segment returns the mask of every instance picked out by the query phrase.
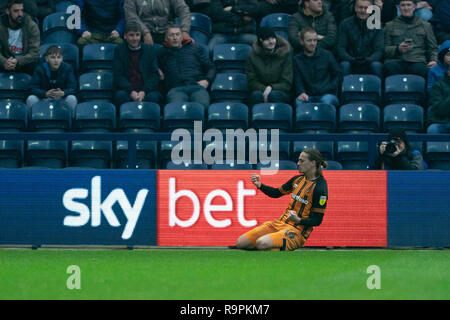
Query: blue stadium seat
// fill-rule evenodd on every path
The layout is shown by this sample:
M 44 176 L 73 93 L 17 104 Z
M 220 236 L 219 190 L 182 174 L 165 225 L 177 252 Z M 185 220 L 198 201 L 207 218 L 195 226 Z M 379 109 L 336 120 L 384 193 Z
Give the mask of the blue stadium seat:
M 71 125 L 72 113 L 70 107 L 64 104 L 64 100 L 54 101 L 50 101 L 42 100 L 32 106 L 31 111 L 31 116 L 29 125 L 30 129 L 40 132 L 65 132 L 70 131 Z M 35 167 L 62 168 L 66 166 L 68 155 L 68 141 L 36 140 L 28 140 L 25 155 L 26 165 Z
M 71 127 L 71 123 L 72 113 L 70 107 L 65 104 L 64 100 L 52 101 L 46 100 L 42 100 L 34 104 L 31 108 L 31 114 L 29 126 L 31 130 L 43 131 L 50 132 L 48 131 L 61 132 L 70 131 Z
M 379 132 L 381 127 L 380 124 L 380 109 L 377 105 L 369 104 L 353 103 L 355 104 L 350 104 L 342 105 L 339 109 L 339 117 L 338 126 L 339 130 L 344 132 L 349 131 L 364 131 Z
M 94 44 L 88 44 L 83 47 L 82 52 L 82 72 L 84 73 L 101 70 L 110 70 L 112 69 L 115 51 L 117 44 L 107 43 L 98 43 Z
M 238 73 L 217 73 L 215 79 L 211 87 L 211 98 L 213 102 L 232 101 L 242 102 L 246 99 L 248 92 L 247 82 L 247 78 L 246 74 Z
M 337 159 L 342 165 L 344 170 L 365 170 L 369 169 L 368 158 L 368 142 L 364 141 L 337 141 Z
M 75 131 L 86 132 L 110 132 L 115 129 L 116 117 L 116 112 L 115 107 L 112 103 L 106 102 L 84 102 L 77 105 L 75 109 L 75 116 L 73 122 L 73 127 Z
M 72 66 L 75 73 L 75 75 L 77 75 L 79 70 L 79 48 L 75 44 L 69 43 L 43 43 L 40 47 L 40 55 L 41 61 L 44 61 L 45 57 L 45 53 L 50 46 L 54 46 L 55 45 L 61 48 L 62 50 L 63 58 L 64 62 L 70 63 Z
M 211 169 L 214 170 L 251 170 L 253 169 L 253 165 L 247 162 L 240 164 L 236 162 L 237 163 L 233 163 L 229 164 L 225 163 L 220 164 L 214 163 L 211 165 Z
M 120 130 L 125 131 L 136 131 L 137 128 L 140 132 L 145 131 L 149 131 L 158 130 L 160 127 L 160 107 L 158 104 L 150 102 L 128 102 L 120 105 L 120 114 L 119 121 L 118 125 Z
M 292 108 L 290 105 L 283 103 L 261 103 L 253 106 L 251 113 L 251 127 L 255 129 L 279 129 L 283 131 L 291 131 L 292 127 Z
M 72 16 L 63 12 L 57 12 L 47 16 L 43 19 L 42 30 L 43 38 L 42 36 L 43 43 L 71 43 L 75 44 L 78 37 L 75 29 L 71 30 L 67 27 L 68 18 Z M 71 20 L 68 21 L 71 22 Z
M 24 155 L 24 141 L 8 140 L 0 140 L 0 168 L 18 168 L 22 166 Z
M 293 161 L 287 160 L 278 160 L 280 161 L 276 161 L 275 164 L 272 165 L 272 163 L 266 164 L 258 163 L 256 167 L 259 170 L 263 168 L 269 168 L 273 167 L 277 169 L 278 170 L 298 170 L 297 163 Z
M 391 128 L 395 127 L 399 127 L 411 132 L 423 132 L 424 128 L 424 111 L 422 107 L 417 105 L 409 104 L 392 104 L 385 107 L 383 111 L 384 115 L 383 122 L 383 127 L 386 132 Z
M 356 102 L 361 103 L 369 103 L 379 105 L 381 101 L 382 90 L 381 83 L 381 79 L 374 75 L 362 75 L 353 74 L 344 76 L 342 84 L 341 99 L 341 103 L 344 104 L 352 103 Z
M 329 160 L 327 160 L 328 166 L 326 169 L 327 170 L 343 170 L 343 167 L 341 163 L 337 161 Z
M 73 5 L 76 5 L 76 1 L 60 1 L 55 4 L 56 13 L 57 12 L 67 13 L 67 8 Z
M 194 130 L 194 121 L 201 121 L 203 124 L 205 117 L 205 110 L 204 106 L 199 103 L 193 102 L 173 102 L 175 103 L 170 103 L 164 106 L 163 117 L 163 127 L 167 130 L 171 131 L 179 128 L 190 129 Z
M 57 169 L 64 168 L 66 165 L 68 157 L 68 141 L 56 141 L 46 140 L 44 141 L 28 141 L 25 155 L 26 165 L 28 166 L 53 168 Z
M 23 73 L 13 72 L 0 72 L 0 99 L 2 100 L 9 99 L 20 100 L 24 101 L 28 92 L 29 84 L 31 80 L 31 76 L 27 74 Z
M 0 101 L 0 132 L 19 132 L 25 130 L 27 127 L 27 109 L 24 103 L 13 101 Z M 24 141 L 8 140 L 0 140 L 0 168 L 17 168 L 22 165 L 24 150 Z
M 450 170 L 450 142 L 446 141 L 447 142 L 427 141 L 426 144 L 426 151 L 425 158 L 429 166 L 429 169 Z
M 255 159 L 259 162 L 264 162 L 273 157 L 273 147 L 272 140 L 268 140 L 267 145 L 265 142 L 258 140 L 256 144 L 254 143 L 249 143 L 248 147 L 249 153 L 249 163 L 255 163 Z M 278 155 L 277 159 L 282 160 L 291 160 L 291 141 L 278 141 Z
M 26 130 L 28 121 L 27 108 L 25 104 L 21 102 L 5 100 L 6 101 L 0 101 L 0 132 L 14 132 Z
M 260 27 L 266 27 L 270 28 L 274 30 L 276 34 L 280 35 L 286 39 L 287 41 L 288 39 L 288 28 L 289 22 L 291 18 L 291 15 L 284 13 L 273 13 L 267 15 L 262 18 L 260 23 Z
M 400 103 L 424 105 L 425 101 L 425 96 L 426 92 L 425 85 L 425 79 L 420 76 L 416 75 L 403 74 L 401 75 L 393 75 L 385 78 L 385 88 L 384 93 L 385 101 L 385 105 Z
M 130 168 L 128 164 L 128 141 L 118 141 L 116 146 L 116 150 L 115 154 L 116 158 L 116 168 L 121 169 L 153 169 L 156 167 L 157 149 L 157 141 L 137 141 L 136 146 L 136 165 L 134 168 Z
M 92 100 L 106 100 L 110 101 L 112 99 L 113 91 L 113 75 L 111 71 L 99 71 L 97 72 L 91 72 L 85 73 L 80 75 L 79 80 L 79 88 L 78 97 L 80 102 Z
M 179 143 L 181 143 L 178 141 L 163 141 L 159 142 L 159 148 L 157 156 L 159 167 L 160 168 L 165 168 L 167 163 L 171 160 L 172 156 L 171 158 L 172 149 Z M 189 155 L 189 158 L 191 158 L 191 155 Z
M 214 103 L 209 106 L 208 111 L 207 128 L 228 129 L 237 129 L 239 128 L 245 131 L 248 127 L 248 122 L 249 112 L 248 108 L 244 103 L 229 102 L 231 103 L 223 102 Z
M 70 161 L 68 165 L 78 167 L 88 167 L 98 169 L 106 169 L 111 168 L 112 154 L 113 150 L 112 141 L 83 141 L 72 141 L 71 146 L 70 157 Z
M 191 38 L 193 38 L 196 43 L 201 44 L 207 46 L 212 33 L 212 25 L 211 18 L 206 15 L 201 13 L 191 12 L 191 25 L 190 34 Z
M 291 159 L 297 162 L 301 152 L 306 149 L 310 148 L 314 148 L 320 151 L 324 159 L 328 161 L 334 159 L 334 141 L 293 141 L 293 151 Z
M 218 44 L 214 47 L 213 54 L 213 61 L 216 67 L 218 73 L 245 73 L 245 69 L 246 61 L 248 56 L 252 50 L 251 46 L 247 44 L 231 43 L 225 43 L 223 44 Z
M 169 161 L 166 166 L 166 169 L 171 170 L 208 170 L 208 165 L 204 164 L 206 163 L 198 164 L 191 163 L 187 164 L 183 163 L 177 165 L 171 161 Z
M 305 103 L 297 106 L 296 110 L 295 131 L 298 132 L 310 132 L 315 130 L 319 130 L 325 132 L 334 132 L 336 128 L 336 108 L 332 105 L 317 103 Z

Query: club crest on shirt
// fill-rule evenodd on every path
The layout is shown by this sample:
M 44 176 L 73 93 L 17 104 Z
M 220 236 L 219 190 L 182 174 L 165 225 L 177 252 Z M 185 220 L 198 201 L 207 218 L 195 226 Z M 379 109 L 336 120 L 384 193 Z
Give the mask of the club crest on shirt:
M 327 197 L 325 196 L 321 196 L 319 200 L 319 204 L 322 206 L 326 203 L 327 199 Z

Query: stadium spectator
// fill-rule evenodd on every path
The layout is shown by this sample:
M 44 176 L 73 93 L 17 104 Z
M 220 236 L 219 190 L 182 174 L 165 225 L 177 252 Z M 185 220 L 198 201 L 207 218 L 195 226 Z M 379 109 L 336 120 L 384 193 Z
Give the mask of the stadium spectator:
M 81 14 L 81 27 L 78 31 L 80 37 L 76 43 L 81 47 L 94 43 L 112 43 L 119 44 L 123 43 L 122 35 L 123 37 L 124 23 L 124 17 L 123 0 L 111 0 L 107 1 L 99 0 L 77 0 L 77 5 L 79 6 Z
M 333 14 L 324 8 L 323 9 L 322 0 L 303 0 L 299 8 L 298 12 L 291 17 L 288 28 L 289 40 L 296 53 L 301 51 L 301 46 L 298 35 L 301 30 L 307 27 L 315 29 L 318 37 L 318 44 L 319 48 L 330 50 L 333 50 L 337 43 L 337 28 Z
M 156 50 L 150 45 L 141 42 L 141 32 L 139 24 L 135 22 L 127 22 L 125 26 L 125 33 L 124 35 L 125 43 L 116 47 L 113 65 L 113 69 L 115 85 L 115 96 L 114 100 L 118 109 L 124 103 L 131 101 L 135 101 L 139 102 L 146 101 L 153 102 L 161 104 L 161 95 L 158 90 L 158 86 L 160 78 L 158 71 Z
M 246 64 L 246 69 L 249 91 L 251 95 L 249 99 L 249 105 L 266 102 L 280 102 L 289 103 L 290 99 L 290 92 L 292 88 L 293 80 L 292 61 L 292 57 L 290 53 L 291 48 L 287 40 L 280 36 L 277 36 L 272 29 L 266 27 L 262 27 L 258 30 L 257 39 L 253 45 L 253 49 L 248 58 Z
M 167 27 L 164 47 L 159 51 L 158 58 L 158 64 L 162 72 L 166 89 L 168 90 L 167 97 L 167 102 L 197 102 L 207 107 L 210 105 L 210 97 L 207 89 L 214 79 L 216 71 L 214 64 L 210 61 L 209 57 L 200 45 L 196 44 L 190 39 L 183 40 L 181 27 L 176 25 L 172 25 Z
M 330 104 L 337 106 L 339 102 L 337 97 L 341 74 L 340 68 L 333 55 L 328 51 L 317 47 L 318 37 L 317 32 L 311 28 L 305 28 L 300 33 L 300 42 L 303 48 L 302 52 L 294 56 L 293 66 L 294 68 L 294 80 L 296 95 L 296 104 L 298 105 L 302 103 L 315 102 Z
M 336 25 L 339 26 L 341 22 L 347 18 L 352 16 L 354 12 L 353 8 L 355 4 L 355 0 L 333 0 L 335 1 L 331 1 L 329 10 L 333 15 L 335 19 Z
M 258 0 L 258 6 L 259 10 L 258 15 L 260 19 L 269 14 L 276 13 L 284 13 L 291 14 L 295 13 L 298 9 L 298 0 Z
M 328 166 L 327 162 L 323 160 L 321 153 L 316 149 L 306 149 L 301 152 L 297 165 L 300 175 L 294 176 L 279 188 L 275 188 L 262 184 L 258 175 L 253 174 L 251 178 L 253 184 L 266 195 L 272 198 L 278 198 L 284 195 L 288 195 L 294 197 L 290 201 L 281 218 L 265 222 L 261 225 L 249 231 L 238 238 L 236 242 L 236 248 L 241 249 L 276 250 L 294 250 L 300 247 L 304 246 L 314 227 L 321 224 L 325 212 L 328 196 L 327 181 L 323 178 L 322 169 Z
M 37 11 L 36 18 L 38 18 L 42 26 L 43 19 L 50 14 L 55 13 L 56 9 L 55 2 L 54 0 L 35 0 L 36 5 L 37 7 Z M 25 12 L 26 10 L 26 4 L 25 6 Z
M 212 29 L 213 35 L 208 44 L 210 55 L 212 57 L 215 45 L 225 43 L 243 43 L 251 46 L 256 39 L 255 30 L 256 23 L 255 18 L 258 14 L 257 0 L 211 0 L 210 6 L 202 12 L 211 18 L 212 22 Z
M 391 128 L 388 135 L 388 140 L 381 143 L 378 148 L 378 152 L 375 161 L 374 168 L 384 170 L 424 170 L 425 166 L 422 155 L 419 150 L 414 150 L 411 146 L 405 130 L 398 128 Z
M 398 0 L 375 0 L 373 3 L 381 8 L 381 21 L 382 25 L 384 25 L 388 22 L 392 21 L 394 19 L 398 16 L 397 1 Z
M 23 5 L 24 7 L 23 11 L 29 15 L 33 18 L 37 17 L 39 9 L 37 4 L 37 0 L 22 0 Z M 0 0 L 0 9 L 3 13 L 7 7 L 9 2 L 11 2 L 11 0 Z
M 57 46 L 50 46 L 45 53 L 45 61 L 37 66 L 34 72 L 29 86 L 30 90 L 30 94 L 26 101 L 28 108 L 30 108 L 36 103 L 43 99 L 52 100 L 57 100 L 64 99 L 65 104 L 69 106 L 73 112 L 77 103 L 76 93 L 77 87 L 77 83 L 73 69 L 69 63 L 63 62 L 63 56 L 62 49 Z
M 429 23 L 414 15 L 414 11 L 416 6 L 413 0 L 400 0 L 399 6 L 401 15 L 396 18 L 392 21 L 386 24 L 385 31 L 385 51 L 384 76 L 407 73 L 420 75 L 426 79 L 428 71 L 427 67 L 430 68 L 437 64 L 437 43 L 432 29 Z
M 438 63 L 428 71 L 428 81 L 427 83 L 428 91 L 429 93 L 435 83 L 443 78 L 450 66 L 450 40 L 446 40 L 440 47 L 438 51 Z
M 190 39 L 189 33 L 191 24 L 190 10 L 184 0 L 125 0 L 124 4 L 125 16 L 126 21 L 133 21 L 139 23 L 143 34 L 144 42 L 147 44 L 153 45 L 154 43 L 161 44 L 165 41 L 165 32 L 169 24 L 173 23 L 174 19 L 178 18 L 182 30 L 183 40 Z
M 428 123 L 431 124 L 427 131 L 430 133 L 450 133 L 450 69 L 447 69 L 447 71 L 442 79 L 434 84 L 430 94 L 431 98 L 431 106 L 428 115 Z M 447 52 L 447 56 L 449 55 Z
M 434 13 L 433 18 L 430 22 L 434 24 L 433 25 L 437 40 L 442 43 L 447 40 L 450 40 L 450 1 L 446 0 L 434 0 L 433 5 L 434 9 Z
M 338 54 L 341 61 L 341 68 L 344 76 L 350 73 L 361 74 L 372 73 L 382 78 L 382 64 L 380 61 L 383 57 L 384 37 L 382 29 L 370 29 L 366 26 L 369 15 L 366 11 L 373 1 L 369 0 L 357 0 L 355 7 L 356 15 L 348 18 L 343 21 L 339 27 Z
M 39 60 L 40 36 L 39 29 L 37 25 L 28 14 L 24 14 L 22 0 L 10 0 L 5 10 L 6 14 L 1 16 L 0 21 L 0 71 L 15 72 L 22 72 L 32 74 Z

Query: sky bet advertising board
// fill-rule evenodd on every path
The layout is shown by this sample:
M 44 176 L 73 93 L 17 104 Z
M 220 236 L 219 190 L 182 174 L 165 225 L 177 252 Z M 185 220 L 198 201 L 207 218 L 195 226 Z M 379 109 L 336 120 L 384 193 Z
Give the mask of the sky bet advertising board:
M 2 170 L 0 177 L 0 244 L 58 245 L 156 245 L 156 171 L 83 170 Z
M 69 245 L 224 246 L 233 245 L 239 236 L 265 221 L 279 218 L 289 202 L 289 195 L 276 199 L 270 198 L 255 188 L 250 179 L 251 174 L 259 171 L 119 170 L 2 170 L 0 177 L 0 244 L 53 245 Z M 348 172 L 325 172 L 329 190 L 329 197 L 323 223 L 312 232 L 306 246 L 387 246 L 386 172 Z M 275 175 L 261 175 L 262 182 L 277 188 L 294 175 L 297 171 L 280 171 Z

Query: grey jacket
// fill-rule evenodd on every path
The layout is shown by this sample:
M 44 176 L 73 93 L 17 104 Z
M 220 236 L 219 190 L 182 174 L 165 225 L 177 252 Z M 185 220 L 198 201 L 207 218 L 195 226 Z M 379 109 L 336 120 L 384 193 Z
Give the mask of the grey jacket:
M 163 33 L 166 31 L 167 25 L 173 22 L 174 18 L 178 17 L 180 21 L 179 23 L 183 32 L 189 32 L 191 24 L 190 11 L 184 0 L 125 0 L 124 5 L 125 21 L 135 21 L 141 26 L 142 34 L 151 33 Z

